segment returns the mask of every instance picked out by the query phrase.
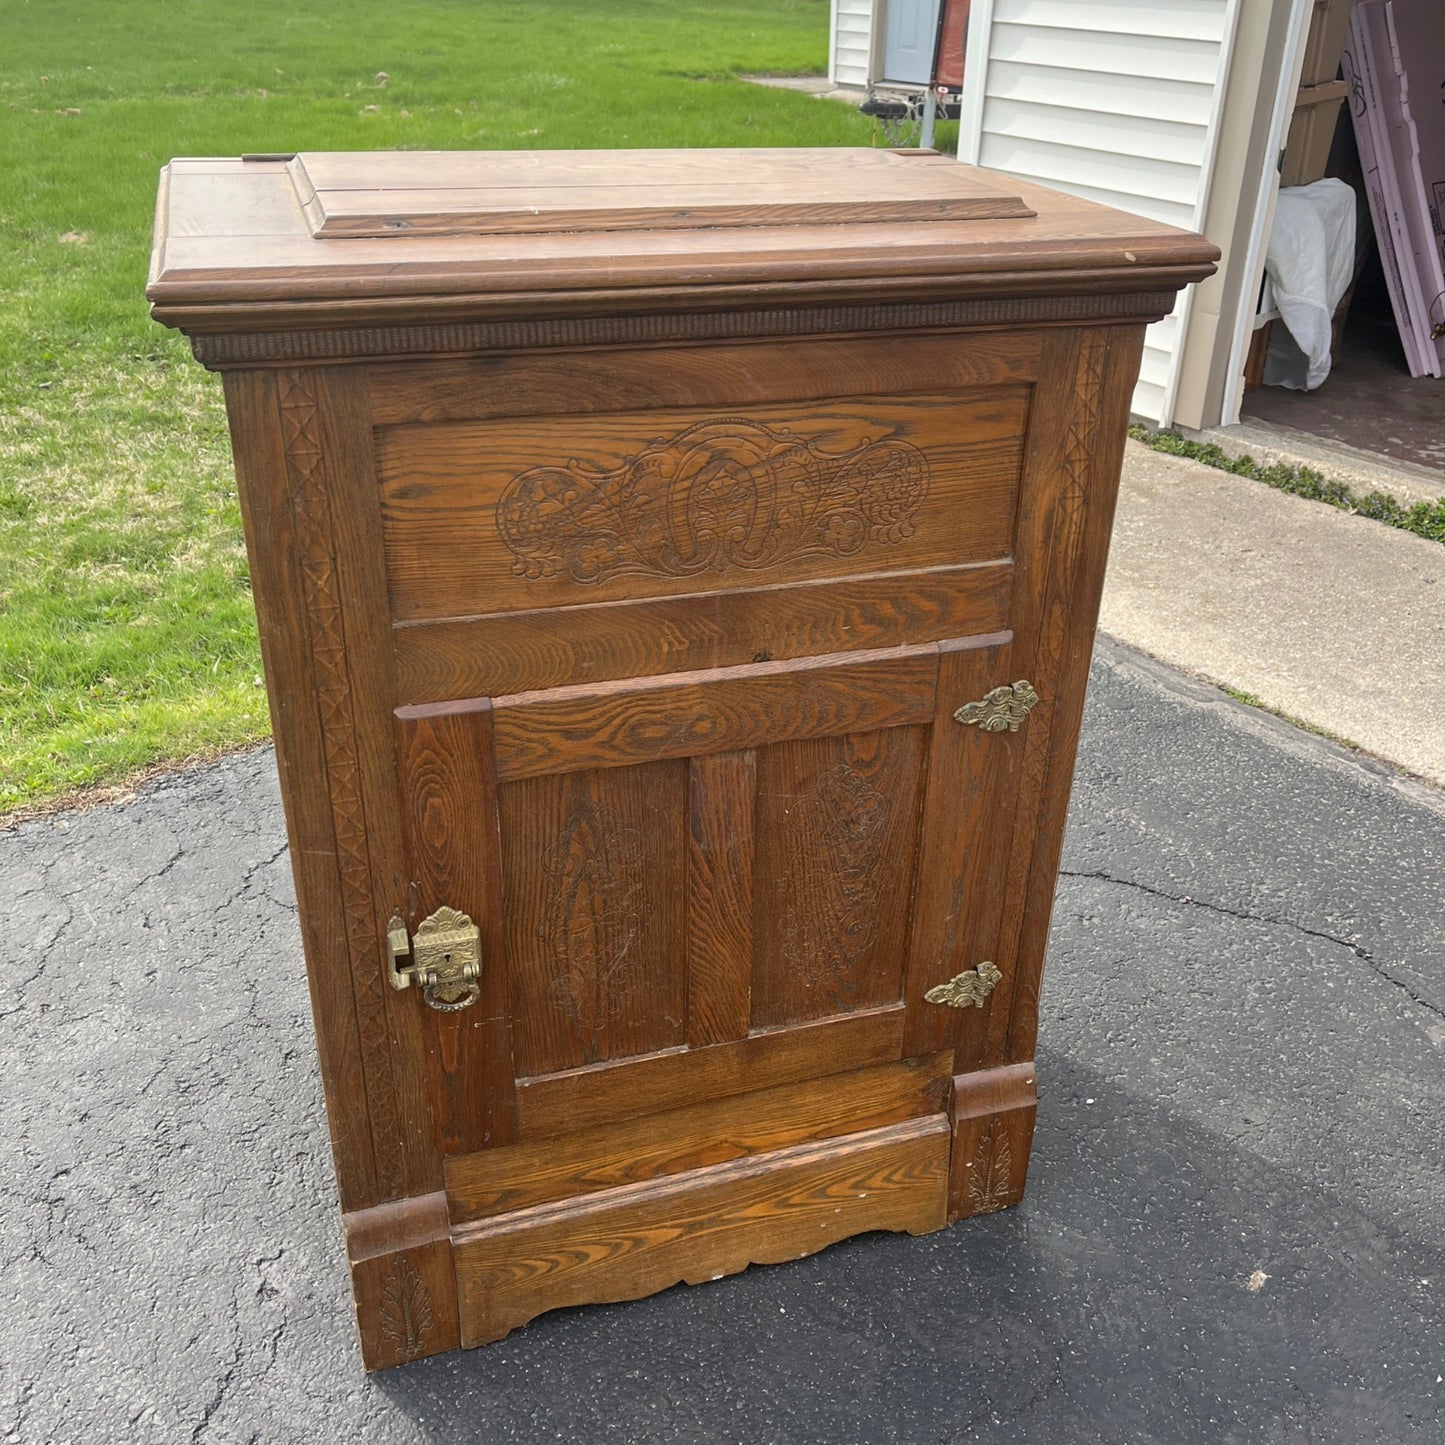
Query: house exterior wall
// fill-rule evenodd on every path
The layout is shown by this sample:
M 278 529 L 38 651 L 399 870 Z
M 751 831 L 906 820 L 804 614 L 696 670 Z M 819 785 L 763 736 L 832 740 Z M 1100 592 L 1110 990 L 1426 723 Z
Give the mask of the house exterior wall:
M 832 0 L 830 30 L 830 54 L 829 77 L 836 85 L 866 87 L 869 77 L 873 15 L 873 0 Z
M 974 0 L 967 45 L 959 157 L 1184 228 L 1201 229 L 1206 217 L 1215 150 L 1239 11 L 1248 0 L 1086 0 Z M 1170 421 L 1190 300 L 1187 292 L 1171 316 L 1150 328 L 1134 402 L 1135 412 L 1153 422 Z
M 1237 422 L 1243 383 L 1243 360 L 1262 279 L 1265 236 L 1271 223 L 1278 186 L 1276 162 L 1296 89 L 1313 0 L 1242 0 L 1214 161 L 1216 181 L 1211 187 L 1202 230 L 1223 251 L 1217 274 L 1195 287 L 1181 353 L 1172 423 L 1192 430 Z

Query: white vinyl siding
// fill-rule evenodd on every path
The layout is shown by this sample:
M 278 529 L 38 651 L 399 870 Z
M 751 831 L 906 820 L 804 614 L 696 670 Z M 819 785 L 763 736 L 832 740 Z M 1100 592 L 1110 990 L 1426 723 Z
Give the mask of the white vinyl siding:
M 873 0 L 833 0 L 829 76 L 836 85 L 862 88 L 867 85 L 870 59 Z
M 1176 226 L 1199 230 L 1205 211 L 1214 143 L 1238 0 L 980 0 L 973 1 L 959 158 Z M 1173 315 L 1149 329 L 1134 410 L 1152 421 L 1168 424 L 1188 302 L 1183 296 Z

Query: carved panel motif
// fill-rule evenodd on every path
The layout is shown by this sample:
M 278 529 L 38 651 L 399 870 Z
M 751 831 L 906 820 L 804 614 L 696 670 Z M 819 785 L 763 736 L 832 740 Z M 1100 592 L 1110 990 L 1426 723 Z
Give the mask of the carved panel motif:
M 388 1197 L 400 1191 L 403 1169 L 399 1147 L 386 1147 L 386 1141 L 399 1140 L 402 1133 L 393 1089 L 382 971 L 377 966 L 381 946 L 372 907 L 370 863 L 340 593 L 335 570 L 331 512 L 323 466 L 319 409 L 308 378 L 300 372 L 283 374 L 278 388 L 282 433 L 302 555 L 301 564 L 316 682 L 316 691 L 354 990 L 379 1192 Z
M 991 1120 L 981 1137 L 973 1161 L 973 1167 L 968 1189 L 971 1212 L 975 1214 L 995 1211 L 1007 1206 L 1012 1191 L 1011 1174 L 1011 1152 L 1007 1128 L 996 1118 Z
M 643 970 L 633 948 L 641 931 L 643 840 L 638 830 L 622 826 L 613 808 L 585 803 L 572 814 L 561 836 L 542 858 L 548 882 L 547 901 L 536 935 L 560 969 L 549 990 L 550 1000 L 582 1029 L 595 1032 L 617 1017 L 643 984 Z
M 825 452 L 816 441 L 743 419 L 729 418 L 694 425 L 658 441 L 611 472 L 573 460 L 563 467 L 535 467 L 514 477 L 497 504 L 498 535 L 514 556 L 513 572 L 533 579 L 563 574 L 575 583 L 592 584 L 626 572 L 677 578 L 734 568 L 764 569 L 808 555 L 852 556 L 871 546 L 888 546 L 909 538 L 929 485 L 929 465 L 919 449 L 897 439 L 868 439 L 844 453 Z
M 820 774 L 807 794 L 788 811 L 792 865 L 779 885 L 787 889 L 789 905 L 784 917 L 783 940 L 789 966 L 799 972 L 810 988 L 846 991 L 846 986 L 877 940 L 879 892 L 877 840 L 888 819 L 888 803 L 883 793 L 853 769 L 842 763 Z
M 381 1287 L 380 1323 L 383 1336 L 395 1345 L 398 1355 L 405 1359 L 413 1358 L 423 1352 L 425 1335 L 433 1328 L 433 1317 L 428 1293 L 418 1273 L 404 1255 L 397 1255 Z

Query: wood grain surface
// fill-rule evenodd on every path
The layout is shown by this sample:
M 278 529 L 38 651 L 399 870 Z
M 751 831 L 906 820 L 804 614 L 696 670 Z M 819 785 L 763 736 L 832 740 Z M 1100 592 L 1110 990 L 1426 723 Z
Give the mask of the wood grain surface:
M 903 1008 L 892 1006 L 754 1034 L 737 1042 L 692 1049 L 681 1047 L 642 1058 L 621 1060 L 518 1081 L 519 1129 L 522 1140 L 548 1138 L 750 1091 L 897 1061 L 901 1056 Z
M 949 1131 L 946 1119 L 935 1115 L 833 1140 L 812 1143 L 530 1210 L 467 1227 L 456 1236 L 454 1252 L 464 1346 L 498 1339 L 543 1311 L 575 1304 L 639 1298 L 680 1282 L 701 1283 L 748 1267 L 798 1258 L 864 1229 L 903 1230 L 919 1235 L 942 1227 L 946 1220 Z
M 533 1143 L 486 1151 L 449 1160 L 446 1171 L 450 1219 L 457 1225 L 565 1198 L 697 1169 L 805 1142 L 855 1133 L 945 1109 L 952 1091 L 949 1055 L 940 1054 L 714 1100 Z
M 737 1041 L 749 1033 L 753 949 L 754 827 L 757 774 L 756 753 L 748 750 L 693 757 L 689 764 L 688 796 L 687 921 L 687 1040 L 692 1047 Z
M 608 680 L 899 646 L 1001 631 L 1007 626 L 1012 568 L 1005 562 L 708 592 L 678 597 L 528 611 L 397 625 L 393 632 L 400 702 L 411 704 L 533 691 Z
M 505 933 L 513 1011 L 516 1066 L 519 1075 L 542 1075 L 610 1059 L 654 1053 L 686 1043 L 687 763 L 658 761 L 624 769 L 556 773 L 503 784 L 500 791 Z
M 747 749 L 773 740 L 820 737 L 926 722 L 932 718 L 938 649 L 928 645 L 776 662 L 498 698 L 494 705 L 498 775 L 509 780 L 567 769 L 631 767 L 647 761 Z
M 841 150 L 827 160 L 807 150 L 715 150 L 704 152 L 661 149 L 629 156 L 591 151 L 486 152 L 421 153 L 413 165 L 365 163 L 352 153 L 314 153 L 293 157 L 287 168 L 313 234 L 320 237 L 486 234 L 689 229 L 699 227 L 800 226 L 909 220 L 934 221 L 1032 217 L 1035 213 L 1005 184 L 989 183 L 979 171 L 958 166 L 939 154 Z
M 735 413 L 717 407 L 412 425 L 377 429 L 377 453 L 393 617 L 410 620 L 677 594 L 740 585 L 992 560 L 1009 555 L 1029 393 L 1027 385 L 950 394 L 866 397 L 833 402 L 755 404 Z M 882 457 L 903 454 L 926 473 L 921 483 L 868 484 Z
M 503 863 L 495 779 L 490 763 L 493 750 L 492 708 L 484 699 L 447 713 L 397 720 L 396 745 L 410 873 L 407 924 L 410 932 L 442 905 L 465 912 L 482 932 L 482 970 L 477 1003 L 455 1012 L 416 1007 L 415 985 L 406 999 L 422 1022 L 428 1046 L 427 1076 L 433 1129 L 439 1154 L 446 1156 L 511 1142 L 516 1132 L 512 1021 L 502 882 Z
M 950 1046 L 968 1055 L 982 1047 L 973 1043 L 987 1026 L 987 1008 L 954 1009 L 927 1002 L 928 990 L 992 957 L 998 948 L 999 882 L 1009 855 L 1022 746 L 1017 733 L 990 733 L 954 722 L 954 711 L 1014 677 L 1011 645 L 1003 642 L 987 648 L 946 645 L 940 648 L 938 715 L 948 723 L 932 730 L 928 763 L 929 786 L 921 818 L 918 880 L 907 955 L 909 961 L 905 995 L 910 1009 L 904 1049 L 911 1054 Z
M 1045 335 L 1036 331 L 958 333 L 755 340 L 684 346 L 630 346 L 559 354 L 529 350 L 495 351 L 483 357 L 376 363 L 367 368 L 374 425 L 384 427 L 413 423 L 478 421 L 519 416 L 609 413 L 707 405 L 730 408 L 773 402 L 783 397 L 801 402 L 878 394 L 933 393 L 1032 382 L 1036 377 Z
M 875 1007 L 900 999 L 908 919 L 911 905 L 927 730 L 921 726 L 904 727 L 782 742 L 759 752 L 757 799 L 758 839 L 753 925 L 752 1026 L 772 1027 Z

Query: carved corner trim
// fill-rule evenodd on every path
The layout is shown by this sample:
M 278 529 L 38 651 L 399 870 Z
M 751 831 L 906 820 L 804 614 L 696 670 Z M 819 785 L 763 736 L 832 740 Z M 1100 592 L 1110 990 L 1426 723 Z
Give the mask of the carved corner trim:
M 996 1117 L 984 1129 L 973 1157 L 968 1186 L 968 1200 L 972 1214 L 994 1212 L 1007 1206 L 1013 1193 L 1012 1172 L 1012 1154 L 1007 1127 Z
M 401 1149 L 375 1147 L 378 1140 L 400 1141 L 401 1129 L 394 1088 L 382 969 L 377 965 L 384 956 L 373 908 L 370 861 L 351 686 L 346 665 L 346 641 L 341 592 L 335 568 L 335 546 L 318 396 L 310 374 L 294 370 L 276 378 L 281 431 L 300 553 L 301 583 L 309 622 L 308 635 L 316 682 L 316 697 L 340 882 L 346 946 L 350 963 L 367 1104 L 373 1116 L 372 1129 L 378 1190 L 384 1195 L 400 1193 L 402 1178 Z
M 950 1217 L 954 1219 L 995 1212 L 1015 1204 L 1024 1194 L 1037 1102 L 1036 1074 L 1032 1061 L 954 1076 L 950 1116 L 955 1134 L 950 1171 Z
M 435 1325 L 429 1294 L 420 1276 L 405 1255 L 397 1255 L 388 1274 L 382 1279 L 380 1301 L 380 1326 L 383 1337 L 393 1343 L 401 1359 L 413 1359 L 425 1350 L 425 1338 Z

